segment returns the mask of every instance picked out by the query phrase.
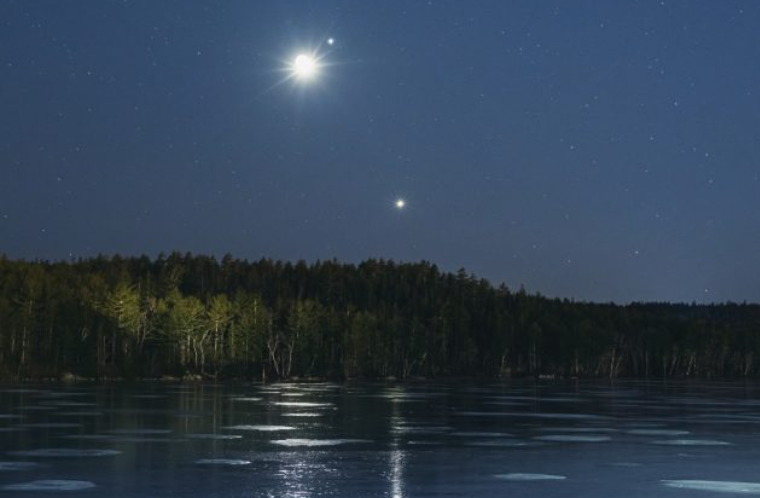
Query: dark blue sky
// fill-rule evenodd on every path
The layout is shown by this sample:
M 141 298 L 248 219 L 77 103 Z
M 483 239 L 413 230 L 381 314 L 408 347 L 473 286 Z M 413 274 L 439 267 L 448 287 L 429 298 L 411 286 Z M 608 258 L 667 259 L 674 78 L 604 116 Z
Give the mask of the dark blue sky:
M 419 1 L 36 1 L 6 0 L 0 3 L 0 251 L 13 257 L 61 259 L 100 253 L 153 254 L 175 250 L 250 258 L 359 260 L 370 257 L 433 261 L 446 271 L 463 267 L 489 280 L 550 295 L 595 300 L 760 301 L 760 3 L 728 1 Z M 322 67 L 313 82 L 287 80 L 286 66 L 299 52 L 321 48 Z M 393 208 L 397 196 L 407 199 L 404 211 Z

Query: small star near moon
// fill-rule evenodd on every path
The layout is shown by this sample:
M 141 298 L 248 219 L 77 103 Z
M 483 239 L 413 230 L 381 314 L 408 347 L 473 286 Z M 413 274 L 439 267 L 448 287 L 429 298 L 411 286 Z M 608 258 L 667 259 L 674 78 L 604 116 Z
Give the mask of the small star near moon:
M 406 201 L 403 199 L 400 198 L 396 200 L 394 204 L 396 209 L 399 210 L 403 210 L 406 206 Z
M 331 46 L 334 45 L 335 41 L 335 39 L 331 37 L 327 39 L 326 43 Z

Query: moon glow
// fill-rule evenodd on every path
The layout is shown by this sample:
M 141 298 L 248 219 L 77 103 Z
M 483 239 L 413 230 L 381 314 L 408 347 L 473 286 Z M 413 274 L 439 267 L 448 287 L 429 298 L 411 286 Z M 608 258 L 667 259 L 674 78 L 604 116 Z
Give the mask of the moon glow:
M 312 79 L 316 74 L 318 69 L 316 61 L 312 56 L 305 54 L 299 54 L 294 60 L 292 64 L 292 70 L 295 77 L 304 80 Z

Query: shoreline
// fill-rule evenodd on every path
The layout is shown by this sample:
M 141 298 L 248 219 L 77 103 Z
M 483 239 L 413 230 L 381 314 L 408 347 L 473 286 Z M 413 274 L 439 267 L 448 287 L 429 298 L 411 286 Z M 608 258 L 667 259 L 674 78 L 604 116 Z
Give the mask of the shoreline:
M 361 383 L 416 384 L 441 383 L 471 383 L 475 382 L 502 383 L 533 381 L 537 383 L 600 382 L 614 383 L 639 382 L 666 383 L 671 382 L 686 383 L 695 382 L 712 383 L 731 382 L 760 383 L 760 378 L 746 377 L 620 377 L 613 378 L 605 377 L 518 376 L 504 377 L 453 376 L 399 378 L 395 377 L 338 378 L 320 377 L 276 379 L 267 380 L 244 378 L 202 378 L 198 376 L 177 377 L 173 376 L 128 378 L 122 377 L 104 377 L 98 378 L 73 375 L 69 377 L 6 378 L 0 377 L 0 385 L 49 384 L 71 385 L 76 384 L 231 384 L 286 384 Z

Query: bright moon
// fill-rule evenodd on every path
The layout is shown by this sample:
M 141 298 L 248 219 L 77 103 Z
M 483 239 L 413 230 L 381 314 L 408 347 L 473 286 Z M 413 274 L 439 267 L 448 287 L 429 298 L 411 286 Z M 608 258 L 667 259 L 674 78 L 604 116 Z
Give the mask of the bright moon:
M 317 73 L 317 65 L 315 61 L 311 56 L 304 54 L 299 54 L 295 59 L 292 66 L 294 75 L 299 78 L 305 80 L 310 79 Z
M 395 207 L 400 210 L 406 207 L 406 203 L 404 199 L 397 199 L 395 202 Z

